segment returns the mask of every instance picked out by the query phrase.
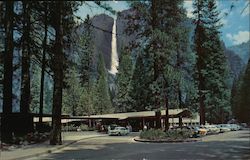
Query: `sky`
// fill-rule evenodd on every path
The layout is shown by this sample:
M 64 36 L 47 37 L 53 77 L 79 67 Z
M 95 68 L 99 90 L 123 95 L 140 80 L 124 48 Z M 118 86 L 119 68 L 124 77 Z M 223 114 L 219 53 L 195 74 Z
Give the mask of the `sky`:
M 250 34 L 249 30 L 250 26 L 250 4 L 250 0 L 218 0 L 217 3 L 218 9 L 221 13 L 221 21 L 224 25 L 221 29 L 221 37 L 227 47 L 234 45 L 240 44 L 244 42 L 247 42 L 250 38 Z M 94 3 L 90 1 L 86 2 L 83 5 L 79 10 L 77 14 L 79 16 L 83 19 L 85 18 L 88 13 L 91 17 L 95 15 L 104 13 L 109 15 L 113 17 L 115 17 L 115 15 L 113 15 L 107 11 L 99 7 Z M 106 3 L 111 6 L 114 10 L 119 11 L 121 11 L 129 8 L 129 7 L 126 1 L 107 1 Z M 184 0 L 184 7 L 186 8 L 187 12 L 187 16 L 191 18 L 193 17 L 192 10 L 193 12 L 192 1 L 193 0 Z M 234 6 L 230 12 L 230 10 L 232 3 Z M 226 17 L 224 13 L 229 13 Z

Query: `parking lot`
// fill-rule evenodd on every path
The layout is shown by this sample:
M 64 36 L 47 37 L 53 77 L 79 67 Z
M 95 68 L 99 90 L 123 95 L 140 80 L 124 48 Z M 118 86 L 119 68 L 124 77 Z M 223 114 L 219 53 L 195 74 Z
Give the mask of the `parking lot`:
M 250 130 L 241 130 L 212 135 L 204 136 L 201 142 L 175 143 L 145 143 L 137 142 L 133 141 L 133 137 L 138 136 L 138 133 L 133 133 L 126 136 L 104 136 L 86 140 L 83 140 L 69 146 L 59 151 L 53 153 L 38 157 L 32 159 L 32 160 L 49 159 L 62 159 L 66 160 L 71 159 L 104 159 L 102 160 L 111 159 L 134 159 L 138 160 L 142 159 L 146 160 L 163 159 L 209 159 L 207 160 L 214 159 L 250 159 Z

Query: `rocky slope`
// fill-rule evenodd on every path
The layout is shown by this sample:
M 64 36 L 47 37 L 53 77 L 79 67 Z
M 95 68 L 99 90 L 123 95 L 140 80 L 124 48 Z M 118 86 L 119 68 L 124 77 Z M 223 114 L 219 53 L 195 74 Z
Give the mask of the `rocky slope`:
M 235 45 L 228 48 L 233 51 L 241 58 L 245 65 L 246 63 L 247 65 L 248 60 L 250 57 L 250 41 L 237 45 Z

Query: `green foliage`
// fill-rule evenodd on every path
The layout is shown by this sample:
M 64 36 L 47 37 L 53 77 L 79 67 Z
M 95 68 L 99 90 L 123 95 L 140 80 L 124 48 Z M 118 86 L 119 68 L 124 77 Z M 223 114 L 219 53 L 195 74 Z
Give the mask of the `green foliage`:
M 184 98 L 181 97 L 189 92 L 189 97 L 193 97 L 195 93 L 190 91 L 189 86 L 194 86 L 191 88 L 195 88 L 192 77 L 189 75 L 193 73 L 194 55 L 189 48 L 189 30 L 181 23 L 187 20 L 183 6 L 183 0 L 172 1 L 168 0 L 167 1 L 131 2 L 131 6 L 137 11 L 132 20 L 136 20 L 143 21 L 146 25 L 140 28 L 140 24 L 132 22 L 127 30 L 130 35 L 134 32 L 139 32 L 138 37 L 141 39 L 136 41 L 134 46 L 139 46 L 135 49 L 138 54 L 131 81 L 131 91 L 132 95 L 130 96 L 133 100 L 134 106 L 139 108 L 139 110 L 146 110 L 159 109 L 165 107 L 168 98 L 169 105 L 170 103 L 172 107 L 177 107 L 177 102 L 182 103 L 186 103 Z M 179 98 L 176 97 L 178 93 Z
M 67 86 L 64 90 L 63 95 L 63 111 L 66 113 L 74 116 L 78 115 L 82 115 L 81 111 L 80 113 L 79 111 L 80 101 L 83 91 L 83 90 L 80 84 L 79 75 L 76 70 L 77 69 L 73 68 L 69 71 L 68 76 L 66 79 Z
M 82 130 L 80 131 L 88 131 L 89 129 L 89 127 L 87 125 L 83 124 L 82 124 L 78 127 Z
M 200 100 L 204 95 L 205 100 L 206 120 L 211 123 L 224 123 L 228 118 L 230 114 L 230 93 L 228 65 L 226 59 L 220 39 L 220 35 L 219 30 L 221 26 L 219 15 L 220 14 L 217 8 L 215 0 L 202 0 L 198 1 L 195 1 L 194 4 L 195 9 L 194 13 L 196 17 L 195 43 L 195 49 L 197 56 L 197 73 L 198 73 L 196 78 L 198 82 L 199 90 L 199 94 Z
M 250 82 L 250 61 L 249 59 L 248 64 L 245 73 L 242 79 L 242 83 L 240 83 L 240 88 L 238 93 L 240 93 L 235 97 L 236 99 L 237 108 L 235 108 L 236 112 L 236 118 L 241 122 L 250 122 L 250 103 Z
M 127 105 L 132 107 L 127 111 L 142 111 L 151 109 L 151 106 L 153 102 L 150 100 L 151 96 L 152 96 L 151 91 L 149 88 L 149 83 L 151 79 L 147 73 L 145 65 L 143 61 L 143 56 L 140 52 L 137 56 L 136 62 L 134 66 L 133 72 L 129 86 L 128 85 L 129 99 L 130 103 Z
M 67 124 L 66 126 L 62 126 L 62 131 L 66 132 L 67 131 L 78 131 L 76 130 L 80 127 L 78 127 L 73 124 Z
M 140 133 L 140 137 L 141 139 L 156 140 L 182 140 L 190 138 L 192 134 L 193 133 L 189 130 L 181 129 L 183 130 L 170 130 L 166 132 L 163 131 L 159 129 L 148 129 L 150 130 L 143 131 Z
M 142 131 L 140 134 L 140 138 L 143 139 L 154 140 L 165 139 L 166 137 L 166 136 L 165 132 L 159 129 L 148 129 L 150 130 Z
M 90 81 L 93 80 L 94 65 L 93 62 L 94 57 L 93 54 L 94 47 L 92 37 L 92 32 L 90 28 L 91 22 L 89 18 L 89 16 L 88 15 L 84 22 L 84 27 L 85 29 L 82 36 L 79 38 L 79 34 L 75 35 L 77 39 L 79 39 L 79 42 L 80 46 L 76 45 L 76 47 L 79 51 L 79 65 L 78 63 L 80 74 L 80 79 L 82 86 L 87 87 L 91 86 L 90 85 Z M 77 41 L 76 43 L 78 43 Z
M 31 78 L 31 103 L 30 108 L 31 112 L 35 113 L 39 113 L 39 109 L 40 97 L 40 78 L 41 74 L 39 73 L 41 73 L 40 68 L 37 67 L 39 66 L 34 65 L 33 64 L 31 68 L 33 71 L 33 76 Z
M 78 112 L 82 113 L 82 115 L 88 115 L 88 116 L 93 114 L 95 113 L 94 102 L 94 88 L 92 87 L 86 89 L 85 90 L 84 88 L 82 94 L 80 98 L 80 102 L 78 110 Z
M 132 73 L 132 69 L 133 65 L 132 63 L 131 56 L 127 53 L 124 51 L 122 51 L 121 54 L 120 58 L 118 71 L 119 71 L 116 76 L 117 76 L 116 85 L 117 83 L 117 93 L 114 100 L 115 105 L 116 109 L 115 107 L 116 112 L 126 112 L 132 109 L 130 107 L 130 100 L 128 89 L 130 84 Z
M 114 110 L 111 101 L 109 89 L 107 78 L 107 72 L 105 67 L 104 60 L 101 54 L 100 54 L 97 68 L 98 74 L 98 78 L 97 82 L 95 86 L 94 93 L 95 93 L 94 102 L 95 113 L 98 114 L 112 113 Z

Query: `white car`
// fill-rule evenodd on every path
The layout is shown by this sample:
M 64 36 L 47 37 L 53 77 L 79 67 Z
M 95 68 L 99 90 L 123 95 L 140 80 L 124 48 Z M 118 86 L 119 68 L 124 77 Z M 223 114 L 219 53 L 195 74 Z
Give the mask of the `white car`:
M 218 125 L 216 126 L 220 129 L 220 133 L 228 132 L 232 130 L 230 128 L 225 126 L 226 125 Z
M 230 124 L 231 128 L 231 130 L 235 131 L 240 130 L 240 126 L 236 124 Z
M 209 134 L 217 134 L 221 131 L 220 130 L 216 125 L 205 125 L 205 127 L 204 125 L 205 129 L 207 129 Z
M 108 132 L 109 135 L 125 135 L 129 134 L 129 130 L 127 128 L 123 127 L 115 127 L 114 129 L 110 129 Z
M 232 128 L 230 124 L 220 124 L 220 127 L 224 128 L 228 128 L 225 130 L 232 131 Z

